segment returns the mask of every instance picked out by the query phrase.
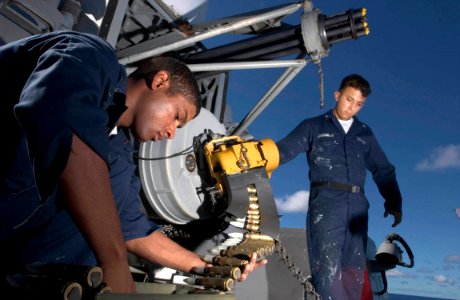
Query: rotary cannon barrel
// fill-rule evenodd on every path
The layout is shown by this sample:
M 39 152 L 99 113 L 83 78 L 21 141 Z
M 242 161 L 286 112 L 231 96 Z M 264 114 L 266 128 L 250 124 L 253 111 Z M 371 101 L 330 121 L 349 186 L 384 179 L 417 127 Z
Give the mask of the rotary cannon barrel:
M 366 15 L 367 11 L 364 7 L 359 9 L 350 9 L 347 11 L 331 16 L 319 15 L 319 24 L 323 29 L 321 35 L 322 40 L 326 47 L 328 47 L 334 44 L 351 39 L 356 39 L 359 37 L 369 34 L 370 30 L 368 26 Z

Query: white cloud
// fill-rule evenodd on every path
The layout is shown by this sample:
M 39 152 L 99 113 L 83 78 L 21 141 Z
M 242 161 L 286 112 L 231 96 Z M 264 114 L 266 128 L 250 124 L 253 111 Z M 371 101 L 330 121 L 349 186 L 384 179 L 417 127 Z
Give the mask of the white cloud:
M 449 256 L 448 256 L 443 260 L 447 263 L 455 264 L 459 264 L 460 262 L 460 256 L 456 255 L 451 255 Z
M 275 201 L 279 212 L 289 213 L 298 212 L 307 212 L 308 202 L 310 192 L 305 190 L 300 190 L 291 195 L 288 195 L 281 198 L 276 198 Z
M 449 271 L 455 270 L 459 270 L 460 268 L 460 256 L 456 255 L 451 255 L 444 258 L 444 270 Z
M 433 150 L 429 157 L 424 159 L 416 164 L 416 170 L 426 171 L 453 168 L 460 168 L 460 144 L 456 145 L 448 145 L 443 147 L 439 147 Z
M 407 278 L 416 278 L 418 277 L 417 274 L 415 274 L 407 272 L 403 272 L 397 269 L 391 269 L 387 271 L 386 272 L 387 277 Z
M 403 272 L 400 271 L 396 269 L 391 269 L 387 271 L 386 270 L 386 275 L 389 277 L 403 277 Z
M 435 275 L 433 279 L 438 283 L 453 285 L 455 285 L 455 280 L 444 275 Z

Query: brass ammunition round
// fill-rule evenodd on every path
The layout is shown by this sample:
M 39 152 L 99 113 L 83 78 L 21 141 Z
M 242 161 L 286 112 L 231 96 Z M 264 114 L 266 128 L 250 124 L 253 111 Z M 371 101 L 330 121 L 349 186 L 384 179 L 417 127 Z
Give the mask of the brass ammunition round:
M 229 291 L 234 287 L 234 280 L 231 278 L 222 278 L 204 277 L 200 277 L 195 279 L 195 284 L 200 285 L 207 288 L 214 288 Z
M 236 280 L 241 276 L 241 271 L 238 267 L 226 266 L 212 266 L 214 267 L 205 268 L 204 272 L 202 273 L 207 274 L 214 276 L 219 276 L 230 277 Z
M 241 269 L 239 267 L 235 267 L 233 268 L 232 268 L 231 272 L 231 276 L 234 280 L 238 280 L 241 276 Z
M 254 225 L 258 225 L 260 224 L 260 220 L 254 219 L 248 219 L 247 223 L 250 224 Z
M 248 193 L 255 194 L 257 191 L 254 185 L 250 185 L 246 187 L 248 188 L 247 189 Z
M 88 282 L 89 286 L 93 287 L 97 287 L 102 284 L 103 280 L 103 272 L 101 268 L 96 266 L 94 267 L 93 267 L 89 270 L 88 271 L 87 278 L 88 276 Z
M 250 254 L 253 248 L 251 244 L 247 243 L 244 244 L 233 248 L 226 251 L 225 255 L 231 257 L 240 257 L 241 259 L 241 255 L 244 255 L 250 257 Z
M 242 249 L 238 249 L 238 251 L 230 251 L 228 254 L 228 256 L 233 257 L 238 257 L 242 258 L 244 257 L 248 262 L 251 256 L 251 254 L 255 251 L 250 250 L 246 248 Z
M 247 213 L 247 215 L 260 215 L 259 211 L 257 210 L 248 210 Z
M 227 265 L 228 266 L 237 267 L 241 267 L 247 264 L 248 264 L 248 260 L 244 260 L 232 257 L 218 256 L 217 256 L 213 259 L 213 263 L 217 265 L 223 266 Z
M 258 201 L 258 197 L 254 195 L 250 195 L 249 197 L 249 201 L 252 202 L 253 202 L 257 203 Z
M 256 210 L 258 211 L 259 209 L 259 205 L 256 203 L 250 203 L 249 206 L 249 210 Z
M 64 299 L 69 300 L 80 300 L 82 296 L 82 286 L 76 282 L 72 282 L 63 288 L 62 293 L 64 297 Z
M 247 239 L 256 240 L 266 241 L 270 241 L 273 242 L 274 240 L 270 236 L 262 234 L 252 233 L 247 233 L 246 236 Z
M 252 231 L 257 231 L 259 230 L 259 226 L 257 225 L 247 224 L 246 227 L 247 230 Z

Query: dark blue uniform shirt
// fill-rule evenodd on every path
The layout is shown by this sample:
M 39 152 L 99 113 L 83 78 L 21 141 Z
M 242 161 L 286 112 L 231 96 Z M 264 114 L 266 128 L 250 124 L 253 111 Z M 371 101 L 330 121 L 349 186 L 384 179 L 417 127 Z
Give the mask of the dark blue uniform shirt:
M 7 132 L 2 145 L 6 150 L 1 158 L 0 215 L 0 241 L 26 232 L 30 229 L 48 239 L 54 238 L 50 232 L 51 228 L 69 227 L 59 225 L 65 212 L 56 206 L 58 195 L 57 183 L 69 156 L 73 134 L 77 135 L 109 165 L 112 187 L 119 212 L 125 240 L 144 236 L 152 231 L 152 225 L 141 211 L 139 195 L 140 184 L 137 177 L 133 175 L 132 146 L 124 132 L 120 136 L 109 138 L 109 134 L 125 109 L 125 96 L 127 81 L 125 70 L 118 62 L 112 47 L 100 38 L 91 35 L 73 32 L 55 32 L 48 34 L 34 36 L 8 44 L 0 48 L 0 88 L 2 92 L 1 127 Z
M 331 111 L 322 115 L 305 120 L 283 139 L 277 143 L 280 154 L 280 164 L 286 163 L 301 153 L 306 153 L 309 167 L 309 174 L 310 182 L 337 182 L 364 187 L 366 176 L 366 169 L 370 171 L 376 184 L 385 200 L 385 208 L 388 210 L 401 211 L 401 196 L 396 179 L 395 168 L 387 159 L 370 128 L 355 117 L 352 125 L 347 134 Z

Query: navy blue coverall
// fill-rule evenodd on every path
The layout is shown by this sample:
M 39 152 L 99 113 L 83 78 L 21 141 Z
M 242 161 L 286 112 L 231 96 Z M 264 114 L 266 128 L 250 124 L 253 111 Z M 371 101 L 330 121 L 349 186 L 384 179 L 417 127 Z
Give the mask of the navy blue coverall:
M 71 217 L 63 207 L 62 196 L 58 188 L 58 180 L 65 167 L 71 148 L 72 134 L 76 135 L 105 160 L 109 167 L 111 184 L 125 240 L 144 237 L 157 228 L 143 212 L 139 197 L 140 181 L 134 173 L 133 148 L 125 129 L 119 128 L 117 135 L 109 135 L 125 108 L 125 96 L 127 81 L 125 70 L 118 62 L 112 47 L 101 39 L 91 35 L 72 32 L 55 32 L 50 34 L 38 35 L 5 45 L 0 48 L 0 85 L 2 104 L 0 123 L 4 133 L 4 154 L 1 158 L 0 215 L 0 260 L 6 260 L 2 265 L 2 270 L 13 269 L 34 261 L 96 265 L 96 259 Z
M 385 201 L 385 210 L 401 212 L 401 196 L 396 178 L 395 169 L 383 152 L 370 128 L 355 117 L 351 127 L 346 134 L 332 110 L 322 115 L 302 121 L 291 133 L 277 143 L 280 155 L 280 164 L 286 163 L 301 153 L 305 153 L 307 157 L 311 186 L 307 219 L 307 239 L 311 272 L 314 286 L 323 299 L 355 300 L 360 299 L 366 258 L 365 246 L 367 237 L 369 204 L 363 191 L 366 175 L 366 169 L 370 171 L 376 184 Z

